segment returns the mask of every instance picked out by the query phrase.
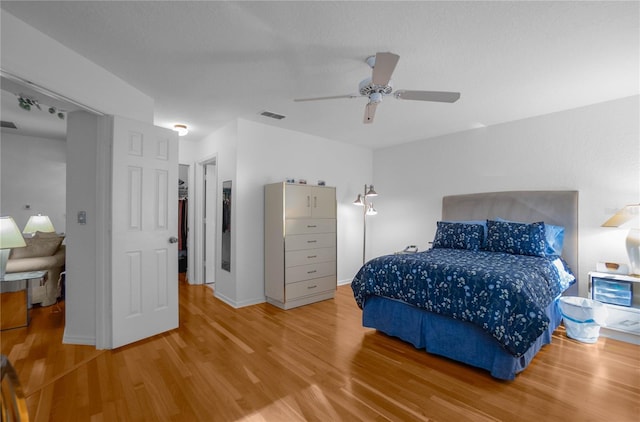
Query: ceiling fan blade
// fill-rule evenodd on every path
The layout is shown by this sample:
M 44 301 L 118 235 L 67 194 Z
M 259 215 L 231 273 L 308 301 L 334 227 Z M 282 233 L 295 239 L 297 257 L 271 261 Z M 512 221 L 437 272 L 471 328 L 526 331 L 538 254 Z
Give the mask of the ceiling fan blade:
M 429 91 L 398 90 L 397 90 L 393 95 L 398 99 L 423 101 L 442 102 L 452 103 L 456 101 L 460 98 L 460 93 L 458 92 Z
M 321 100 L 342 99 L 351 99 L 360 97 L 360 95 L 350 94 L 346 95 L 341 95 L 331 96 L 321 97 L 307 98 L 295 99 L 292 101 L 296 102 L 315 101 Z
M 375 115 L 375 113 L 378 103 L 370 102 L 365 106 L 365 111 L 363 123 L 368 124 L 372 123 Z
M 389 84 L 390 79 L 399 59 L 399 56 L 393 53 L 386 52 L 388 53 L 377 53 L 375 57 L 375 62 L 372 73 L 372 84 L 385 86 Z

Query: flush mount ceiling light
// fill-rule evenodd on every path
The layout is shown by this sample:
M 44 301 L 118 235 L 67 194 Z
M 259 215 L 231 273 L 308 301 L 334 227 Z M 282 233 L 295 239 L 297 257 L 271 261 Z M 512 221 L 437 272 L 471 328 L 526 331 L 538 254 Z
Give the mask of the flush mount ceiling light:
M 188 129 L 186 125 L 182 124 L 176 124 L 173 126 L 173 130 L 177 132 L 179 136 L 184 136 L 188 133 Z

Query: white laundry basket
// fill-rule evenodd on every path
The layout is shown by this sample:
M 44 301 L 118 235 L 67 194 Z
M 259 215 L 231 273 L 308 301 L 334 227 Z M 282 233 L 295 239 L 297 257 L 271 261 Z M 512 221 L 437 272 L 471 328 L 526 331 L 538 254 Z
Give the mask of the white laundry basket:
M 599 302 L 587 298 L 566 296 L 559 299 L 559 305 L 566 330 L 567 336 L 584 343 L 593 343 L 598 342 L 600 327 L 606 325 L 606 320 L 608 313 L 606 306 Z

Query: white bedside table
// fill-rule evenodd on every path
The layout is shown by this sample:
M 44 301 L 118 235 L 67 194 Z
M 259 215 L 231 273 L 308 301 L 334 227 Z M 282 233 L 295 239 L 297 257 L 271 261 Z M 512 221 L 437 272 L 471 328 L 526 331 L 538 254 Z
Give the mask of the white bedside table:
M 600 329 L 600 335 L 640 345 L 640 277 L 600 272 L 589 272 L 589 290 L 591 298 L 605 304 L 608 311 L 607 326 Z M 628 294 L 632 292 L 630 306 L 626 306 Z M 594 282 L 599 286 L 594 289 Z

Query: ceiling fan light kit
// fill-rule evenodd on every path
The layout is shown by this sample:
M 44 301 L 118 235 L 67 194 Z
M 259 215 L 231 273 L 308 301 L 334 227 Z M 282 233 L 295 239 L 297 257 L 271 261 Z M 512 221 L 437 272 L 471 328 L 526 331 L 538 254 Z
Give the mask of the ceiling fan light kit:
M 377 106 L 385 96 L 390 95 L 397 99 L 404 100 L 440 102 L 453 103 L 460 98 L 460 92 L 436 91 L 400 90 L 393 92 L 393 87 L 391 81 L 391 76 L 399 60 L 399 56 L 393 53 L 387 52 L 380 52 L 373 56 L 367 57 L 365 61 L 372 69 L 372 76 L 361 81 L 358 90 L 360 95 L 352 94 L 310 98 L 294 99 L 296 102 L 339 99 L 350 99 L 360 97 L 368 97 L 369 101 L 365 108 L 363 123 L 372 123 L 374 119 L 375 113 Z

